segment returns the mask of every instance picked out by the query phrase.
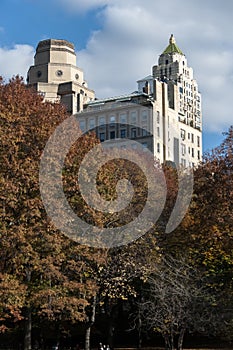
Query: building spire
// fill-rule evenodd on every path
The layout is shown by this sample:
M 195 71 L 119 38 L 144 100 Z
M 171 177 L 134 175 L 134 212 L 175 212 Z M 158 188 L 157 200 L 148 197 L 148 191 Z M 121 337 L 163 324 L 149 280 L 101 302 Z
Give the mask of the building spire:
M 175 44 L 176 42 L 175 38 L 173 34 L 171 34 L 169 41 L 170 44 Z
M 184 55 L 183 53 L 179 48 L 176 43 L 176 42 L 175 38 L 173 34 L 171 34 L 169 41 L 169 45 L 167 47 L 163 52 L 163 54 L 170 54 L 177 53 L 179 54 Z

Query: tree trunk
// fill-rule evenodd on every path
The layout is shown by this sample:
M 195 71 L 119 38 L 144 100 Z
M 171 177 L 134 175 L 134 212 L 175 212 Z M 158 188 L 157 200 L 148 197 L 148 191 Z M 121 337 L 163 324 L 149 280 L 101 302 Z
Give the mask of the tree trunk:
M 185 330 L 186 329 L 182 328 L 180 333 L 179 335 L 177 347 L 177 350 L 182 350 L 183 346 L 183 342 L 185 331 Z
M 138 333 L 138 348 L 140 349 L 142 346 L 142 331 L 141 322 L 141 318 L 139 318 Z
M 174 335 L 172 331 L 170 334 L 167 334 L 163 336 L 165 341 L 165 350 L 173 350 L 177 349 L 175 348 L 174 339 Z
M 90 350 L 90 339 L 91 329 L 91 325 L 89 325 L 86 330 L 85 337 L 85 350 Z
M 110 348 L 113 348 L 113 340 L 114 332 L 115 328 L 113 323 L 111 319 L 109 325 L 108 330 L 108 334 L 107 341 Z
M 90 345 L 91 329 L 95 321 L 96 305 L 96 295 L 95 297 L 94 295 L 93 300 L 91 307 L 91 313 L 90 315 L 88 324 L 85 335 L 85 350 L 90 350 Z
M 169 335 L 164 335 L 165 345 L 165 350 L 172 350 L 170 339 Z
M 31 342 L 31 338 L 32 322 L 32 316 L 31 309 L 32 308 L 28 307 L 26 312 L 25 327 L 24 347 L 24 350 L 31 350 L 32 346 Z

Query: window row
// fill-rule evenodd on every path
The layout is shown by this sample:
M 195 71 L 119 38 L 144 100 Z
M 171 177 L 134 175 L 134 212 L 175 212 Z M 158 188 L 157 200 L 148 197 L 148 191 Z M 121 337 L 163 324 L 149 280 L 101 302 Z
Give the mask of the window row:
M 193 147 L 187 147 L 188 154 L 192 156 L 190 157 L 193 157 L 194 159 L 195 155 L 195 150 Z M 182 144 L 181 145 L 181 155 L 184 156 L 186 155 L 186 145 Z M 197 152 L 196 154 L 198 159 L 199 161 L 201 156 L 200 150 L 196 150 Z
M 110 124 L 110 126 L 116 123 L 124 124 L 128 124 L 147 123 L 148 121 L 148 114 L 149 116 L 148 110 L 144 110 L 141 114 L 139 119 L 137 111 L 131 112 L 129 117 L 125 112 L 124 114 L 120 114 L 118 118 L 114 115 L 107 117 L 102 116 L 90 118 L 87 120 L 81 120 L 79 121 L 80 125 L 80 127 L 83 131 L 87 128 L 92 129 L 98 126 L 102 126 L 106 124 Z
M 195 143 L 195 135 L 193 133 L 187 132 L 183 129 L 181 129 L 180 132 L 180 136 L 182 140 L 185 140 L 187 138 L 190 142 Z M 201 141 L 200 136 L 197 135 L 196 137 L 196 141 L 197 147 L 200 147 L 201 145 Z
M 131 139 L 139 137 L 149 136 L 150 134 L 147 130 L 143 129 L 135 128 L 131 128 L 130 130 L 124 129 L 119 130 L 119 132 L 116 132 L 116 130 L 114 130 L 107 132 L 99 132 L 99 138 L 101 142 L 105 141 L 106 140 L 120 138 L 131 138 Z

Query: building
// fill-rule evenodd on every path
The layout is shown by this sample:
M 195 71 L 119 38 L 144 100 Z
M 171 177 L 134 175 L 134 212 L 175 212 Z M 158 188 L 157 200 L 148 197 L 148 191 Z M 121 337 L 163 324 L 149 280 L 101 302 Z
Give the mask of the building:
M 95 97 L 94 91 L 89 89 L 84 78 L 83 70 L 76 66 L 76 56 L 73 44 L 65 40 L 49 39 L 39 42 L 37 47 L 34 59 L 34 65 L 29 68 L 27 79 L 27 83 L 43 95 L 45 100 L 52 101 L 52 102 L 59 101 L 64 104 L 69 112 L 73 114 L 82 110 L 84 104 L 94 99 Z
M 83 80 L 83 73 L 75 64 L 75 55 L 73 45 L 63 40 L 47 40 L 39 43 L 35 57 L 35 65 L 30 67 L 28 75 L 30 84 L 34 85 L 38 91 L 42 91 L 47 99 L 58 99 L 67 105 L 70 112 L 76 114 L 83 132 L 94 129 L 101 142 L 108 141 L 109 145 L 117 143 L 124 147 L 124 141 L 129 139 L 139 142 L 145 149 L 149 149 L 161 163 L 170 162 L 181 165 L 185 167 L 194 166 L 201 161 L 202 153 L 202 124 L 201 97 L 196 80 L 194 78 L 192 68 L 188 66 L 186 57 L 177 45 L 174 36 L 171 35 L 168 46 L 159 57 L 158 64 L 154 65 L 151 74 L 137 82 L 138 86 L 137 92 L 121 96 L 108 98 L 99 100 L 94 98 L 94 92 L 88 89 Z M 132 147 L 135 147 L 135 142 L 132 142 Z
M 198 89 L 197 83 L 193 76 L 193 71 L 191 67 L 188 67 L 186 57 L 176 44 L 174 36 L 171 35 L 168 46 L 159 57 L 158 64 L 152 67 L 152 74 L 138 81 L 138 91 L 128 95 L 98 100 L 91 101 L 84 106 L 84 110 L 77 114 L 81 129 L 85 132 L 88 130 L 95 130 L 101 142 L 108 140 L 117 140 L 124 146 L 123 139 L 132 139 L 140 143 L 146 148 L 153 152 L 154 156 L 162 163 L 169 161 L 187 167 L 196 165 L 200 162 L 202 155 L 202 126 L 201 95 Z

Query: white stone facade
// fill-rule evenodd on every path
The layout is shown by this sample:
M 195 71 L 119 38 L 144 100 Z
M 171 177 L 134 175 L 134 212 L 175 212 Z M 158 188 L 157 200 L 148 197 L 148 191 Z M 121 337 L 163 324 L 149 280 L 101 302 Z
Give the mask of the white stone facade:
M 29 85 L 34 86 L 36 90 L 42 94 L 45 100 L 55 102 L 59 101 L 64 104 L 70 113 L 75 113 L 81 111 L 83 108 L 83 104 L 95 98 L 94 91 L 89 89 L 86 82 L 84 80 L 83 70 L 76 66 L 76 56 L 73 44 L 65 40 L 49 39 L 39 42 L 34 59 L 34 65 L 29 68 L 27 81 Z
M 161 163 L 170 162 L 187 167 L 194 166 L 202 160 L 202 120 L 201 95 L 198 89 L 198 85 L 194 77 L 192 68 L 188 66 L 186 57 L 176 44 L 174 37 L 171 35 L 168 46 L 159 57 L 158 64 L 153 66 L 152 74 L 138 81 L 138 92 L 118 97 L 112 97 L 100 100 L 96 99 L 94 91 L 89 89 L 84 79 L 83 72 L 76 64 L 76 57 L 73 44 L 63 40 L 55 40 L 51 39 L 42 41 L 37 46 L 34 65 L 28 70 L 28 84 L 33 86 L 44 95 L 45 99 L 52 101 L 60 101 L 67 106 L 69 113 L 76 114 L 83 132 L 94 129 L 101 142 L 109 140 L 109 143 L 120 142 L 123 148 L 126 139 L 131 139 L 140 143 L 145 149 L 149 149 Z
M 78 113 L 77 116 L 83 131 L 94 130 L 101 141 L 121 139 L 128 138 L 139 142 L 153 152 L 154 156 L 162 163 L 169 161 L 173 163 L 187 167 L 192 167 L 198 164 L 202 158 L 202 126 L 201 97 L 196 80 L 193 79 L 193 69 L 187 66 L 187 59 L 180 49 L 178 48 L 172 35 L 169 41 L 169 45 L 160 56 L 158 64 L 153 67 L 152 74 L 138 81 L 138 92 L 133 94 L 89 102 L 85 107 L 82 113 Z M 125 119 L 125 125 L 122 121 L 123 115 Z M 143 119 L 143 114 L 145 115 L 147 119 Z M 149 130 L 149 135 L 144 129 Z M 133 114 L 134 120 L 131 119 Z

